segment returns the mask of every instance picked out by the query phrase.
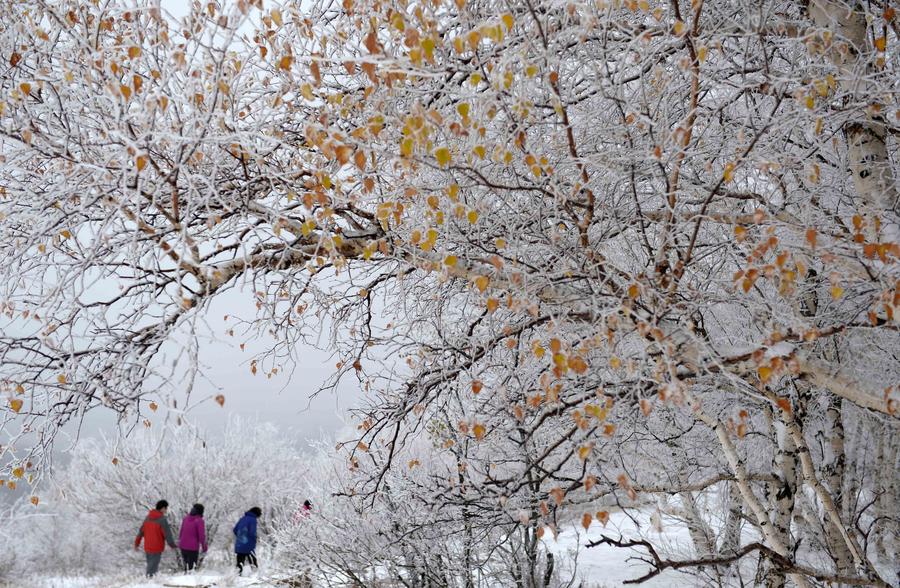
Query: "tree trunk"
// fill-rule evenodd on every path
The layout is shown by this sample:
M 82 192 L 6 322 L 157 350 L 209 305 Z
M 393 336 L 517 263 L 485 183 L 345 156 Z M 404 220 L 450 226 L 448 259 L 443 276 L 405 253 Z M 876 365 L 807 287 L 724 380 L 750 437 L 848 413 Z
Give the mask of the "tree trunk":
M 825 483 L 843 520 L 850 520 L 844 493 L 845 464 L 844 431 L 842 415 L 842 400 L 834 395 L 828 393 L 828 405 L 825 416 L 822 471 Z M 853 571 L 853 559 L 848 547 L 839 530 L 829 519 L 826 523 L 826 541 L 833 558 L 838 573 L 847 574 Z
M 881 220 L 886 241 L 900 242 L 900 229 L 896 217 L 897 193 L 886 142 L 886 122 L 883 116 L 878 115 L 862 121 L 847 124 L 844 129 L 847 139 L 849 165 L 855 189 L 862 204 Z M 831 0 L 813 0 L 809 7 L 810 15 L 817 26 L 832 31 L 837 37 L 846 41 L 846 52 L 832 43 L 831 58 L 840 73 L 839 86 L 852 96 L 866 96 L 867 76 L 872 73 L 872 64 L 866 62 L 864 57 L 869 51 L 866 15 L 856 1 L 848 3 Z

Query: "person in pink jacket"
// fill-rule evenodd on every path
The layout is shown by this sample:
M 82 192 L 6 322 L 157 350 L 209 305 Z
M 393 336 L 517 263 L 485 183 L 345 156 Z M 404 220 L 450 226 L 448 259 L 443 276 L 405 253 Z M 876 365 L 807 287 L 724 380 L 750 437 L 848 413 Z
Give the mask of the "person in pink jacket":
M 179 545 L 181 552 L 185 571 L 189 571 L 197 567 L 200 550 L 205 554 L 208 550 L 206 538 L 205 522 L 203 518 L 204 508 L 203 504 L 195 504 L 189 514 L 184 517 L 181 527 L 179 537 Z

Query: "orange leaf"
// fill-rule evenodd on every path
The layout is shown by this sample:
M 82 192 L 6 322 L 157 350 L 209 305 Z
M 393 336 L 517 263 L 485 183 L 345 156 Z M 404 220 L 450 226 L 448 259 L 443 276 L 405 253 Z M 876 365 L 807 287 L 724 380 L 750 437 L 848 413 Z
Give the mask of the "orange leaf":
M 9 406 L 14 412 L 19 413 L 23 405 L 23 401 L 20 399 L 9 399 Z
M 788 399 L 783 397 L 779 397 L 776 401 L 777 406 L 786 413 L 790 414 L 792 411 L 791 403 Z
M 609 520 L 609 513 L 606 511 L 598 511 L 595 516 L 598 521 L 605 527 Z
M 220 406 L 224 406 L 225 400 L 225 396 L 221 394 L 220 394 L 215 397 L 215 402 L 219 404 Z
M 565 492 L 561 488 L 557 487 L 549 491 L 549 495 L 553 498 L 557 506 L 561 505 L 565 496 Z
M 335 154 L 336 158 L 342 166 L 348 162 L 353 151 L 353 147 L 346 145 L 340 145 L 335 150 Z
M 366 156 L 364 151 L 358 150 L 354 155 L 354 162 L 357 167 L 361 171 L 365 171 L 366 163 Z M 371 179 L 368 180 L 371 181 Z
M 806 230 L 805 236 L 806 240 L 812 248 L 816 248 L 817 234 L 816 229 L 810 228 Z
M 582 519 L 581 523 L 585 530 L 589 528 L 593 518 L 591 514 L 592 513 L 584 513 Z
M 474 394 L 478 394 L 482 389 L 483 388 L 483 384 L 482 382 L 478 380 L 474 380 L 471 384 L 471 389 Z
M 476 439 L 480 441 L 484 438 L 486 433 L 486 427 L 482 424 L 478 423 L 473 426 L 473 433 Z
M 652 404 L 648 399 L 642 398 L 639 403 L 640 404 L 640 408 L 644 416 L 648 416 L 652 411 Z

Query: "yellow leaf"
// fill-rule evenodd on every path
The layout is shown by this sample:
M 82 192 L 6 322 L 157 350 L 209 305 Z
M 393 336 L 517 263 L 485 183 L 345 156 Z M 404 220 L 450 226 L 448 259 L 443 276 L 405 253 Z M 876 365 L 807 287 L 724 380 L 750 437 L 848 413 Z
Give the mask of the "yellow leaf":
M 708 54 L 708 48 L 704 46 L 703 46 L 698 49 L 697 53 L 698 61 L 701 63 L 705 62 L 706 59 Z
M 279 69 L 287 71 L 291 69 L 292 64 L 293 60 L 293 57 L 289 55 L 284 55 L 279 61 L 278 65 Z
M 12 410 L 17 413 L 20 411 L 23 405 L 23 401 L 20 399 L 9 399 L 9 405 Z
M 401 143 L 400 149 L 402 156 L 407 157 L 412 154 L 413 144 L 413 138 L 405 138 Z
M 477 211 L 473 210 L 470 210 L 467 214 L 467 218 L 470 224 L 475 224 L 477 221 L 479 216 Z
M 489 284 L 489 277 L 485 276 L 480 276 L 475 279 L 475 285 L 478 290 L 483 293 L 487 288 Z
M 833 285 L 830 291 L 832 298 L 836 300 L 840 298 L 845 290 L 843 288 L 837 285 Z
M 277 9 L 273 9 L 271 13 L 272 20 L 279 28 L 283 24 L 281 12 Z
M 486 155 L 486 151 L 484 146 L 482 145 L 478 145 L 474 148 L 473 149 L 473 153 L 479 157 L 480 159 L 484 159 Z
M 511 30 L 514 24 L 514 20 L 513 15 L 509 13 L 505 13 L 500 17 L 503 23 L 507 30 Z
M 451 159 L 450 152 L 447 147 L 441 147 L 435 150 L 434 155 L 440 167 L 446 167 L 450 163 Z
M 146 166 L 148 160 L 146 156 L 142 155 L 141 155 L 136 158 L 136 167 L 138 171 L 139 172 L 143 170 Z
M 586 460 L 590 453 L 592 449 L 592 445 L 581 445 L 578 450 L 578 456 L 582 461 Z
M 12 475 L 16 478 L 22 478 L 24 475 L 24 470 L 25 469 L 20 466 L 15 468 L 12 471 Z
M 684 23 L 680 20 L 676 20 L 673 28 L 675 35 L 680 36 L 685 32 L 686 28 Z
M 628 288 L 627 292 L 630 299 L 635 299 L 639 296 L 640 290 L 637 284 L 631 284 Z
M 141 48 L 136 46 L 131 46 L 128 50 L 128 57 L 132 59 L 134 59 L 140 56 L 141 54 Z
M 886 38 L 887 37 L 883 36 L 878 38 L 874 41 L 875 48 L 880 52 L 885 52 L 886 48 Z
M 457 256 L 453 255 L 447 255 L 444 260 L 444 264 L 449 267 L 455 267 L 457 263 Z
M 499 301 L 495 298 L 492 297 L 488 299 L 486 304 L 488 312 L 492 313 L 498 309 L 499 305 Z
M 772 368 L 768 366 L 760 366 L 758 369 L 758 373 L 760 380 L 764 383 L 770 379 L 773 372 Z
M 57 379 L 58 383 L 62 384 L 66 384 L 67 382 L 67 377 L 65 374 L 61 374 L 57 376 Z
M 423 50 L 425 51 L 426 57 L 429 61 L 433 59 L 433 54 L 435 46 L 434 40 L 430 38 L 425 38 L 420 43 Z
M 457 105 L 457 111 L 463 118 L 467 118 L 469 114 L 470 108 L 469 103 L 461 103 Z
M 26 95 L 30 94 L 31 90 L 31 84 L 26 82 L 20 84 L 20 89 L 22 93 Z
M 36 507 L 39 503 L 39 497 L 37 496 L 31 496 L 30 499 L 31 504 L 35 505 Z
M 723 173 L 723 179 L 726 184 L 732 181 L 735 167 L 735 164 L 732 162 L 728 162 L 725 166 Z
M 480 441 L 484 438 L 486 433 L 486 427 L 482 424 L 478 423 L 474 425 L 472 430 L 474 435 L 476 439 Z

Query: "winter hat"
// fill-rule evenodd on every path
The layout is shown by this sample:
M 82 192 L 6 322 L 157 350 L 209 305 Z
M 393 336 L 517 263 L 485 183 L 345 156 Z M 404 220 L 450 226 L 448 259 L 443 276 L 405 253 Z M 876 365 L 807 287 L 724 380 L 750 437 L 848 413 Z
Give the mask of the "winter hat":
M 196 503 L 198 504 L 194 504 L 190 512 L 190 515 L 199 516 L 203 517 L 204 511 L 204 507 L 202 504 Z

